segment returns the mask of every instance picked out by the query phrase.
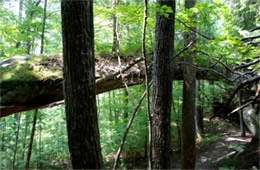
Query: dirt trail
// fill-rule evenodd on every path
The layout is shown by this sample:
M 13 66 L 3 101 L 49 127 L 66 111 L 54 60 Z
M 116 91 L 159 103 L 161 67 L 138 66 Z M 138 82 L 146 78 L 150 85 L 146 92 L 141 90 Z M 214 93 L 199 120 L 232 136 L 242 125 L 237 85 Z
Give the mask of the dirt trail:
M 253 169 L 259 169 L 259 153 L 260 155 L 259 141 L 252 138 L 251 134 L 246 133 L 246 137 L 240 137 L 238 132 L 240 130 L 229 124 L 226 124 L 222 129 L 221 126 L 216 126 L 215 135 L 219 134 L 222 138 L 215 142 L 207 144 L 201 147 L 197 152 L 197 156 L 196 169 Z M 212 123 L 216 124 L 221 122 L 218 120 Z

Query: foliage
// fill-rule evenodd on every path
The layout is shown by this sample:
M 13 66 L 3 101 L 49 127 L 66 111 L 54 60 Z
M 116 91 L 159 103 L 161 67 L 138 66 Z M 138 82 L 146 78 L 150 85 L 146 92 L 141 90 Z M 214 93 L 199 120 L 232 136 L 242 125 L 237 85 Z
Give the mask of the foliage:
M 250 61 L 255 59 L 254 57 L 260 54 L 259 46 L 249 45 L 240 39 L 246 36 L 258 35 L 259 31 L 252 34 L 249 30 L 259 26 L 260 16 L 259 2 L 252 0 L 232 0 L 228 1 L 212 0 L 199 0 L 195 7 L 188 10 L 184 8 L 183 1 L 177 0 L 175 27 L 175 54 L 183 49 L 183 32 L 191 32 L 194 27 L 198 33 L 194 52 L 196 52 L 195 64 L 202 68 L 212 68 L 222 73 L 223 65 L 219 61 L 230 67 L 243 61 Z M 120 57 L 141 56 L 141 44 L 143 17 L 143 1 L 135 0 L 122 0 L 116 8 L 112 7 L 111 1 L 103 0 L 94 0 L 95 54 L 101 56 L 112 57 L 113 27 L 113 15 L 118 16 L 119 23 Z M 0 60 L 4 60 L 11 56 L 32 53 L 39 53 L 42 27 L 43 9 L 43 2 L 36 6 L 33 0 L 23 4 L 23 10 L 18 8 L 18 0 L 10 2 L 6 1 L 0 1 Z M 67 142 L 67 137 L 64 104 L 56 107 L 41 109 L 39 115 L 31 162 L 31 168 L 38 168 L 53 169 L 60 168 L 64 169 L 71 168 Z M 100 133 L 102 151 L 107 168 L 111 168 L 111 163 L 118 148 L 133 108 L 129 98 L 122 89 L 97 95 Z M 121 168 L 127 167 L 126 161 L 128 156 L 138 151 L 144 157 L 147 144 L 147 123 L 145 101 L 138 112 L 128 136 L 123 151 Z M 44 43 L 44 53 L 62 53 L 62 47 L 60 5 L 59 0 L 49 0 L 48 3 L 45 38 Z M 12 115 L 0 120 L 0 169 L 12 169 L 13 156 L 18 122 Z M 212 113 L 212 104 L 217 101 L 224 102 L 224 97 L 232 87 L 223 81 L 215 82 L 201 81 L 202 90 L 198 94 L 202 96 L 202 100 L 197 102 L 197 106 L 202 106 L 204 115 Z M 1 81 L 6 79 L 15 80 L 19 76 L 23 76 L 25 81 L 37 77 L 42 81 L 45 77 L 49 77 L 52 73 L 60 78 L 62 75 L 60 71 L 49 72 L 40 65 L 24 64 L 24 69 L 14 67 L 9 70 L 1 70 Z M 182 106 L 182 81 L 175 81 L 173 86 L 172 131 L 172 146 L 175 151 L 179 149 Z M 21 114 L 21 122 L 16 159 L 15 168 L 24 168 L 32 122 L 33 112 L 29 111 Z M 165 5 L 160 8 L 154 0 L 149 3 L 149 13 L 146 38 L 147 51 L 152 53 L 154 45 L 154 38 L 155 18 L 157 12 L 166 17 L 174 11 Z M 206 122 L 209 132 L 207 132 L 202 140 L 197 142 L 199 147 L 219 140 L 220 136 L 211 134 L 217 125 L 212 123 Z M 144 90 L 143 85 L 130 88 L 136 104 Z M 233 145 L 229 146 L 240 153 L 245 148 Z M 184 52 L 174 61 L 180 61 L 188 53 Z M 40 73 L 36 75 L 29 73 L 23 70 L 29 70 Z M 31 44 L 31 50 L 28 51 L 27 44 Z M 225 122 L 219 125 L 224 130 Z M 124 113 L 128 113 L 128 117 L 124 117 Z

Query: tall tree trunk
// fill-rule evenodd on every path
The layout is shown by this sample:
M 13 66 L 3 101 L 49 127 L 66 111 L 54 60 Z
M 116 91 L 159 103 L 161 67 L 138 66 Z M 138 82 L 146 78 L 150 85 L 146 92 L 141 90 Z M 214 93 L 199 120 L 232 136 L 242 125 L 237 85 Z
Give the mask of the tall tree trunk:
M 3 153 L 5 150 L 5 141 L 6 143 L 5 139 L 6 127 L 6 123 L 5 118 L 1 118 L 3 119 L 0 119 L 2 124 L 1 133 L 1 148 L 0 153 Z M 0 169 L 4 169 L 4 164 L 2 160 L 3 160 L 4 156 L 3 154 L 0 154 Z
M 38 110 L 36 109 L 34 113 L 33 123 L 32 128 L 31 134 L 30 141 L 28 148 L 27 156 L 26 161 L 26 167 L 24 168 L 29 169 L 30 165 L 30 162 L 32 151 L 34 137 L 36 126 L 37 120 Z
M 170 130 L 171 116 L 172 92 L 172 74 L 171 65 L 173 61 L 174 50 L 174 26 L 175 6 L 175 0 L 157 0 L 160 7 L 166 5 L 171 8 L 174 12 L 173 13 L 169 13 L 169 17 L 166 17 L 157 12 L 156 17 L 155 44 L 154 54 L 153 75 L 152 108 L 151 112 L 152 128 L 152 169 L 170 169 L 171 151 L 171 134 Z
M 194 52 L 190 51 L 187 56 L 184 57 L 184 62 L 188 63 L 187 64 L 183 66 L 183 103 L 182 126 L 182 130 L 181 137 L 182 135 L 181 164 L 181 168 L 184 169 L 194 169 L 195 167 L 195 162 L 196 158 L 195 151 L 195 138 L 196 134 L 195 127 L 195 123 L 196 101 L 196 72 L 195 68 L 191 66 L 193 63 L 193 59 L 195 56 Z M 196 33 L 184 33 L 184 46 L 187 46 L 190 42 L 195 41 L 196 37 Z M 195 6 L 196 1 L 194 0 L 185 0 L 185 9 L 189 9 Z
M 113 57 L 117 57 L 119 54 L 119 27 L 118 18 L 115 13 L 114 15 L 113 13 L 113 44 L 112 49 Z M 113 8 L 115 9 L 117 6 L 119 2 L 119 0 L 113 0 Z
M 243 137 L 246 135 L 245 130 L 244 124 L 243 113 L 243 109 L 239 111 L 239 115 L 240 125 L 240 136 Z M 239 106 L 242 106 L 243 105 L 242 100 L 242 95 L 243 97 L 241 90 L 239 93 Z
M 28 122 L 29 118 L 28 113 L 25 118 L 25 130 L 23 144 L 23 148 L 22 159 L 25 160 L 25 156 L 26 144 L 27 137 L 28 127 Z
M 42 139 L 42 117 L 40 113 L 39 116 L 39 126 L 40 130 L 39 135 L 39 160 L 40 160 L 38 164 L 38 167 L 36 168 L 41 169 L 42 164 L 41 163 L 41 157 L 42 145 L 41 147 Z
M 47 5 L 47 1 L 49 0 L 45 0 L 44 3 L 44 10 L 43 17 L 42 28 L 41 41 L 41 45 L 40 52 L 42 55 L 44 48 L 44 36 L 45 32 L 46 18 Z
M 115 108 L 113 109 L 114 113 L 114 117 L 115 123 L 118 122 L 119 118 L 119 112 L 118 108 Z M 117 105 L 116 98 L 116 90 L 113 90 L 112 92 L 113 106 L 116 106 Z
M 150 106 L 150 93 L 149 86 L 148 71 L 148 67 L 146 51 L 146 30 L 148 14 L 148 0 L 144 0 L 144 14 L 143 21 L 142 38 L 142 56 L 144 60 L 145 68 L 145 79 L 146 97 L 146 106 L 148 122 L 148 169 L 151 169 L 152 167 L 152 129 L 152 120 Z
M 108 94 L 109 108 L 109 121 L 112 122 L 113 120 L 112 112 L 111 103 L 112 98 L 111 97 L 111 91 L 109 91 Z
M 24 0 L 19 0 L 19 21 L 21 24 L 22 18 L 23 14 L 22 16 L 23 10 L 23 8 Z
M 127 90 L 126 89 L 122 90 L 124 91 L 124 108 L 123 117 L 124 121 L 126 121 L 128 117 L 128 103 L 129 103 Z
M 19 138 L 20 124 L 20 120 L 21 114 L 19 113 L 17 113 L 17 120 L 16 118 L 17 122 L 17 125 L 16 138 L 14 151 L 13 160 L 13 164 L 12 168 L 15 169 L 15 163 L 16 159 L 17 147 Z
M 200 80 L 197 80 L 197 101 L 198 99 L 197 105 L 197 109 L 195 114 L 196 114 L 195 116 L 196 128 L 197 135 L 200 139 L 204 133 L 203 120 L 203 107 L 201 105 L 202 101 L 201 100 L 201 96 L 200 92 L 201 92 L 200 84 Z
M 38 5 L 39 7 L 39 5 L 41 2 L 41 0 L 37 0 L 34 4 L 34 1 L 30 0 L 26 1 L 29 3 L 27 5 L 31 7 L 27 8 L 26 13 L 26 18 L 28 18 L 30 24 L 32 23 L 33 18 L 36 11 L 37 10 L 35 10 Z M 35 38 L 28 38 L 27 42 L 26 43 L 27 54 L 30 54 L 32 52 L 33 40 Z M 27 34 L 31 32 L 31 25 L 29 25 L 27 28 Z
M 63 48 L 64 74 L 64 81 L 66 117 L 67 124 L 69 151 L 70 151 L 72 166 L 75 169 L 97 169 L 102 168 L 103 164 L 101 152 L 100 141 L 97 112 L 95 88 L 94 37 L 93 14 L 93 0 L 75 1 L 62 0 L 61 4 L 62 24 Z

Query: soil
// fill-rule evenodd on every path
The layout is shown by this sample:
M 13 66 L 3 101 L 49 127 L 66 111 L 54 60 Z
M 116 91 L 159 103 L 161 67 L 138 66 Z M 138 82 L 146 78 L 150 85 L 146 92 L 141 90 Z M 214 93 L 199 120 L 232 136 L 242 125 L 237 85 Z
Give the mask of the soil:
M 259 169 L 260 156 L 260 146 L 259 139 L 254 138 L 250 133 L 246 133 L 246 137 L 241 137 L 239 131 L 239 127 L 235 126 L 231 123 L 217 118 L 210 122 L 209 119 L 204 119 L 205 135 L 201 141 L 197 143 L 196 158 L 196 169 L 252 169 L 254 170 Z M 140 150 L 135 150 L 128 153 L 122 153 L 121 161 L 124 162 L 121 168 L 134 169 L 146 169 L 147 165 L 147 160 L 145 159 L 144 150 L 142 149 Z M 173 149 L 172 164 L 172 169 L 181 169 L 180 162 L 180 149 Z M 109 162 L 109 167 L 112 166 L 113 158 L 111 158 Z
M 259 169 L 259 165 L 260 157 L 259 159 L 260 151 L 260 147 L 259 139 L 254 138 L 250 133 L 246 133 L 245 137 L 240 137 L 239 127 L 235 126 L 231 123 L 217 118 L 215 120 L 211 121 L 204 119 L 205 124 L 205 128 L 206 138 L 209 138 L 213 136 L 219 136 L 221 137 L 211 142 L 206 143 L 198 144 L 199 146 L 196 152 L 196 169 Z M 178 160 L 173 168 L 180 169 L 180 159 L 174 159 Z M 180 158 L 180 153 L 179 156 L 174 157 Z
M 227 122 L 225 128 L 219 128 L 221 127 L 216 128 L 215 134 L 219 134 L 221 137 L 220 139 L 212 143 L 205 145 L 198 149 L 197 154 L 196 169 L 259 169 L 259 164 L 260 158 L 259 160 L 260 150 L 259 139 L 254 138 L 250 133 L 246 133 L 245 137 L 241 137 L 239 132 L 239 128 Z M 216 124 L 222 120 L 215 120 Z

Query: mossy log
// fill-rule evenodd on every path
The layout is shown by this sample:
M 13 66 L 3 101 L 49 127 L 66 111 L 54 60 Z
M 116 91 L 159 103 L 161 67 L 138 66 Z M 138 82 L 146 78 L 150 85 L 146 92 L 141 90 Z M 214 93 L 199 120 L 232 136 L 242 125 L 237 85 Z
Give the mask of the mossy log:
M 57 54 L 53 55 L 42 55 L 16 56 L 12 57 L 0 63 L 0 100 L 1 104 L 0 117 L 7 116 L 14 113 L 40 108 L 52 103 L 63 100 L 64 96 L 63 89 L 62 54 Z M 96 93 L 98 94 L 112 90 L 125 87 L 119 74 L 119 69 L 118 60 L 114 58 L 106 58 L 96 57 L 96 63 L 95 67 L 96 73 Z M 143 83 L 144 73 L 144 67 L 141 59 L 130 58 L 122 59 L 121 64 L 122 69 L 126 69 L 123 73 L 127 81 L 128 86 L 136 85 Z M 219 79 L 219 76 L 208 71 L 203 71 L 199 70 L 197 73 L 197 78 L 200 79 L 215 80 Z M 174 79 L 178 80 L 182 80 L 182 69 L 181 65 L 175 64 L 173 68 L 174 70 Z

